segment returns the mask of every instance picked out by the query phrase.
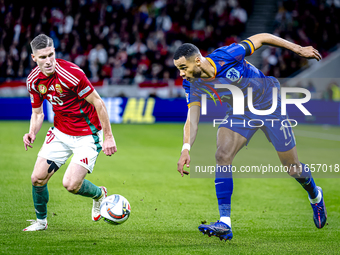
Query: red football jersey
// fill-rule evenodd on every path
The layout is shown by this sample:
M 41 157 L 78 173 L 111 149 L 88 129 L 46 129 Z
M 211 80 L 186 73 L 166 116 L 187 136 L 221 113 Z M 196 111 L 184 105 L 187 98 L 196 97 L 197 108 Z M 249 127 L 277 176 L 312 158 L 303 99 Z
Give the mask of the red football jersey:
M 101 130 L 101 126 L 95 107 L 84 99 L 94 91 L 94 88 L 82 70 L 77 65 L 61 59 L 56 59 L 55 73 L 47 77 L 40 70 L 38 66 L 32 70 L 27 79 L 27 87 L 30 94 L 32 107 L 36 108 L 40 107 L 45 99 L 46 99 L 52 104 L 55 115 L 54 120 L 54 126 L 61 131 L 66 134 L 74 136 L 81 136 L 93 134 Z

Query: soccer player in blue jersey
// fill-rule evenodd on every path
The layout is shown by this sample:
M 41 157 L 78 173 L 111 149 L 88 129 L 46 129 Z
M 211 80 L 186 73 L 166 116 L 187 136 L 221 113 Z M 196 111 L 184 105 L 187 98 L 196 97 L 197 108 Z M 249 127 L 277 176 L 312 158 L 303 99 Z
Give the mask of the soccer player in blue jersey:
M 263 45 L 267 45 L 285 48 L 294 52 L 304 58 L 320 60 L 321 56 L 317 50 L 310 46 L 303 47 L 270 34 L 264 33 L 252 36 L 238 44 L 234 44 L 219 48 L 204 58 L 196 46 L 186 43 L 179 47 L 174 54 L 174 64 L 179 69 L 187 95 L 188 107 L 187 119 L 184 128 L 184 135 L 182 151 L 178 164 L 178 170 L 182 176 L 190 173 L 182 168 L 189 167 L 190 161 L 189 151 L 195 140 L 198 128 L 198 124 L 200 117 L 200 104 L 202 91 L 207 91 L 219 99 L 228 98 L 231 94 L 229 89 L 214 91 L 214 84 L 219 83 L 231 84 L 236 86 L 246 94 L 247 87 L 252 87 L 253 105 L 258 110 L 265 110 L 272 106 L 273 87 L 280 88 L 278 80 L 273 77 L 267 77 L 262 72 L 245 60 L 245 57 L 250 55 Z M 231 168 L 233 160 L 239 150 L 247 143 L 259 127 L 224 124 L 220 124 L 217 134 L 217 150 L 215 156 L 217 166 L 230 170 L 225 172 L 215 172 L 215 186 L 220 216 L 220 220 L 211 224 L 201 224 L 198 229 L 205 234 L 217 236 L 223 241 L 233 237 L 230 218 L 231 198 L 233 190 L 233 182 Z M 307 192 L 313 211 L 313 219 L 317 228 L 321 228 L 325 225 L 327 216 L 322 189 L 316 185 L 307 166 L 299 161 L 293 132 L 290 126 L 275 125 L 271 122 L 266 122 L 262 128 L 268 139 L 272 143 L 276 150 L 282 165 L 286 167 L 288 174 L 295 178 Z M 246 105 L 244 115 L 234 115 L 230 109 L 226 109 L 228 123 L 242 123 L 251 119 L 278 118 L 282 121 L 287 120 L 287 116 L 281 116 L 281 102 L 280 95 L 278 95 L 278 107 L 271 115 L 264 116 L 254 115 Z

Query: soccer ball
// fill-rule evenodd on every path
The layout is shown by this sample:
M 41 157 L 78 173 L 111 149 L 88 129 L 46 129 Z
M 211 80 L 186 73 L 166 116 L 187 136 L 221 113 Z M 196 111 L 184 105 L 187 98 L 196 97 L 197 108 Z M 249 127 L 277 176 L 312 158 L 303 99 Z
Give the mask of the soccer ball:
M 100 208 L 100 212 L 105 222 L 116 225 L 120 224 L 126 221 L 129 217 L 131 212 L 131 208 L 129 203 L 127 199 L 124 197 L 120 195 L 116 194 L 106 197 L 102 202 Z

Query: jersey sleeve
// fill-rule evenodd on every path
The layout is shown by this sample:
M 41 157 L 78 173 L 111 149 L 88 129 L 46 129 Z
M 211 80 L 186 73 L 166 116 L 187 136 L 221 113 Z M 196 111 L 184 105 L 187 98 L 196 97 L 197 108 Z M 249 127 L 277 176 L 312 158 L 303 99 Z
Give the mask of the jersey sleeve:
M 246 54 L 244 55 L 248 56 L 252 55 L 254 53 L 255 49 L 255 47 L 253 43 L 250 39 L 245 39 L 247 40 L 243 40 L 240 44 L 242 46 L 243 46 L 246 52 Z
M 238 62 L 242 62 L 244 59 L 246 55 L 246 51 L 244 47 L 240 44 L 237 44 L 235 43 L 228 46 L 225 46 L 218 49 L 220 51 L 224 51 L 222 52 L 227 53 L 227 63 L 230 64 L 237 61 Z
M 94 87 L 93 86 L 84 73 L 81 78 L 79 83 L 76 89 L 76 92 L 79 99 L 83 99 L 89 95 L 94 91 Z
M 30 97 L 32 108 L 39 108 L 42 104 L 44 99 L 39 95 L 40 94 L 30 92 Z
M 192 84 L 186 80 L 183 80 L 183 81 L 182 85 L 185 90 L 186 99 L 188 107 L 189 108 L 194 105 L 196 105 L 201 106 L 200 99 L 199 95 L 198 95 L 197 91 L 193 91 L 191 90 L 195 90 L 193 86 L 189 86 Z
M 223 60 L 228 64 L 232 64 L 236 62 L 240 62 L 239 63 L 243 62 L 243 61 L 246 55 L 247 56 L 252 55 L 255 50 L 253 43 L 248 39 L 247 39 L 238 44 L 236 43 L 226 46 L 219 48 L 211 54 L 210 55 L 219 59 L 223 56 Z
M 44 100 L 44 99 L 39 93 L 32 89 L 29 89 L 28 91 L 30 95 L 30 99 L 32 107 L 33 108 L 39 108 L 42 104 Z

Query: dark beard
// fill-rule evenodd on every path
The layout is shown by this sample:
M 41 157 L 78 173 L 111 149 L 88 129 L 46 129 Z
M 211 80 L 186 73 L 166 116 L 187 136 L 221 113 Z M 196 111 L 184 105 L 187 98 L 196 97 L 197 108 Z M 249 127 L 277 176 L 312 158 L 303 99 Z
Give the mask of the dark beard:
M 193 77 L 196 78 L 200 78 L 202 73 L 200 69 L 199 71 L 198 67 L 197 69 L 194 69 L 193 72 Z

